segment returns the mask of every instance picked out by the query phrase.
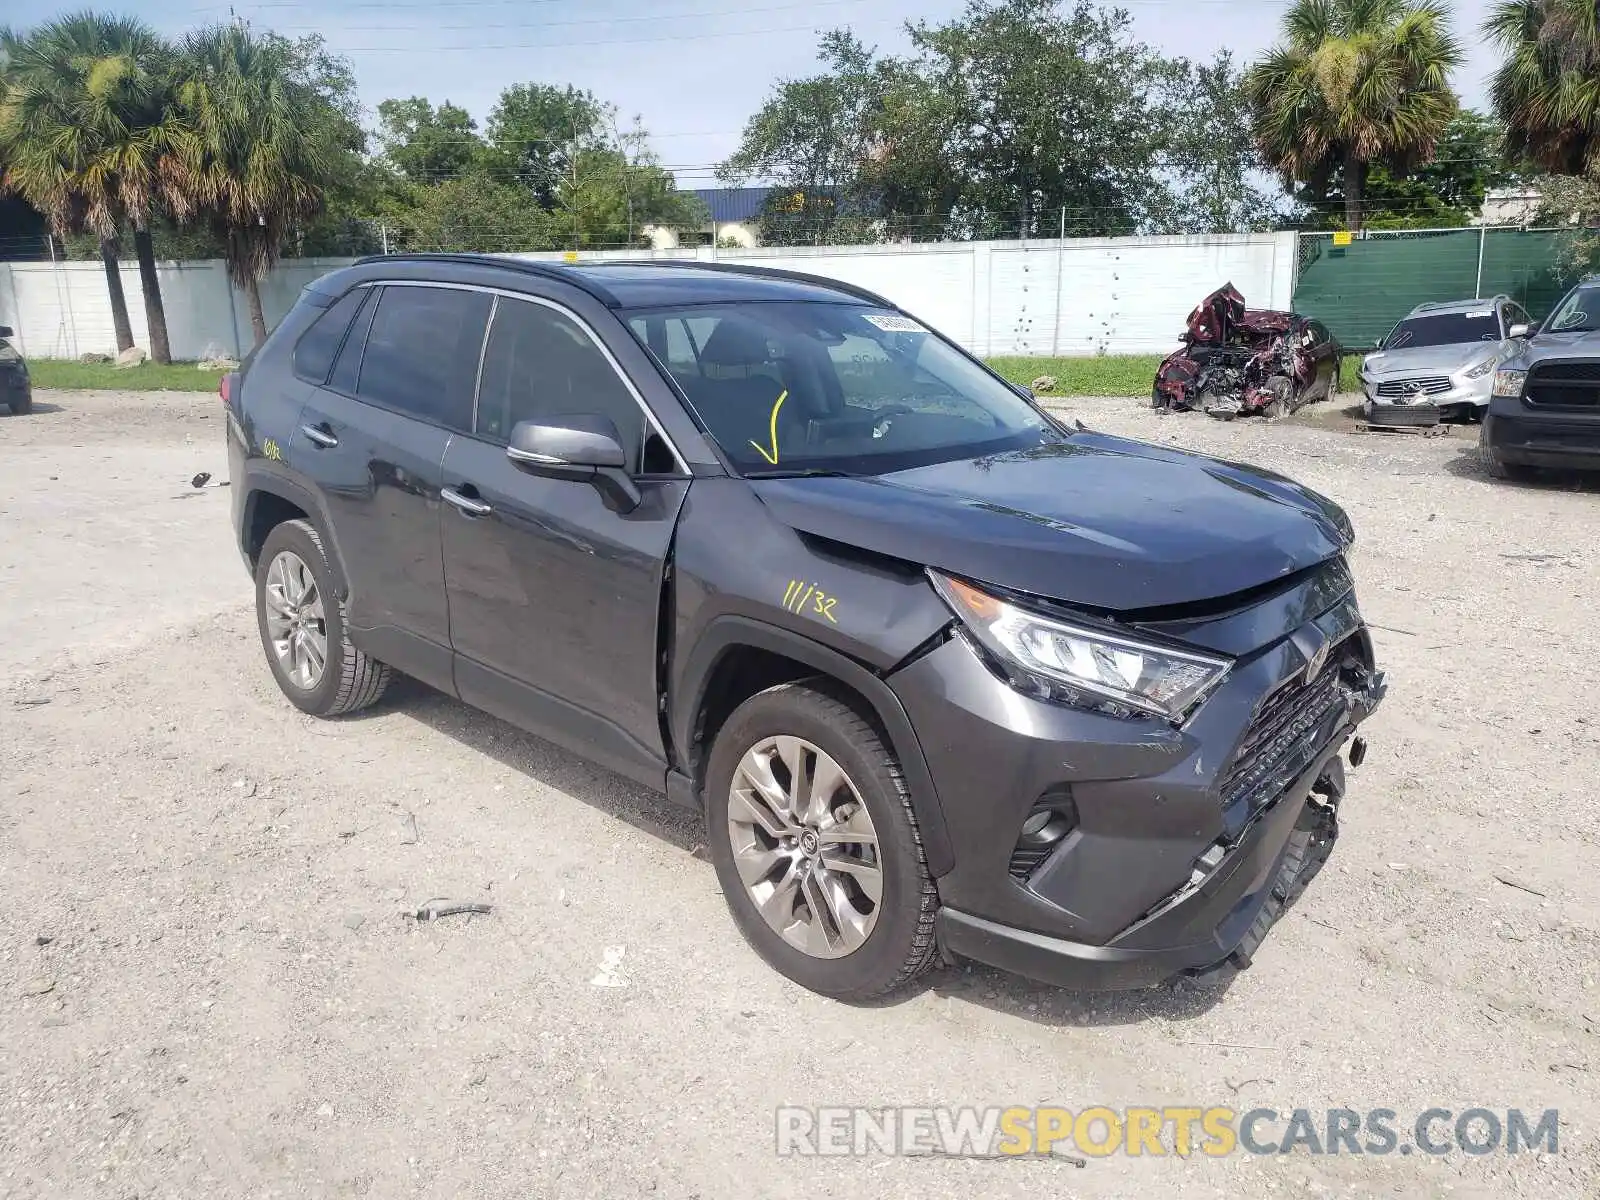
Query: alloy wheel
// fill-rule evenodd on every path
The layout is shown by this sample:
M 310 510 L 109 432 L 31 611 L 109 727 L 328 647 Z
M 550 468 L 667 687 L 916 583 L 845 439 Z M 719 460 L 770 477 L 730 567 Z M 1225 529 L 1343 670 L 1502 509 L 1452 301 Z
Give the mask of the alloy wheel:
M 851 954 L 864 944 L 876 925 L 882 900 L 883 876 L 876 829 L 857 789 L 838 762 L 811 742 L 790 735 L 765 738 L 745 753 L 733 775 L 729 793 L 728 828 L 735 866 L 753 903 L 769 926 L 794 948 L 815 958 L 834 959 Z
M 317 687 L 325 669 L 327 654 L 327 630 L 324 602 L 314 576 L 302 557 L 291 551 L 285 550 L 278 553 L 269 566 L 264 592 L 266 625 L 270 644 L 284 674 L 297 687 L 307 690 Z

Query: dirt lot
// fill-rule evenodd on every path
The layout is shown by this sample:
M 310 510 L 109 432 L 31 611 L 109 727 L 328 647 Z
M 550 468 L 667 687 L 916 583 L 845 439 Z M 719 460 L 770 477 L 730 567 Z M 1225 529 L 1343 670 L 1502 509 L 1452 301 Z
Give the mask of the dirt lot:
M 215 398 L 57 392 L 30 418 L 0 419 L 0 1196 L 841 1196 L 1590 1196 L 1600 1193 L 1600 844 L 1595 821 L 1600 755 L 1594 644 L 1600 581 L 1600 489 L 1492 484 L 1477 472 L 1466 436 L 1433 439 L 1154 415 L 1130 400 L 1064 404 L 1095 426 L 1207 450 L 1288 471 L 1347 505 L 1361 534 L 1354 561 L 1392 689 L 1345 809 L 1345 834 L 1331 864 L 1233 985 L 1100 997 L 1040 987 L 983 970 L 943 970 L 903 1003 L 854 1009 L 805 994 L 768 970 L 736 938 L 693 823 L 625 782 L 439 695 L 408 688 L 364 718 L 318 724 L 281 701 L 263 662 L 221 487 L 190 488 L 196 471 L 227 474 Z M 781 1103 L 1155 1105 L 1396 1109 L 1401 1128 L 1426 1107 L 1562 1110 L 1559 1155 L 1164 1158 L 984 1162 L 922 1158 L 824 1161 L 774 1157 L 773 1109 Z M 400 914 L 434 895 L 494 902 L 494 915 L 418 926 Z

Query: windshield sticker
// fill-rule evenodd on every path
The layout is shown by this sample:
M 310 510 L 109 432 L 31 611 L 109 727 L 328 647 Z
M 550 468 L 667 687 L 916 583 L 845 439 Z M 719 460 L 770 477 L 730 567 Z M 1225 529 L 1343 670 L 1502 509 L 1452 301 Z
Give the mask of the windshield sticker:
M 749 443 L 770 464 L 776 465 L 779 460 L 777 425 L 779 412 L 788 394 L 786 388 L 778 397 L 771 411 L 770 420 L 770 437 L 771 447 L 770 451 L 752 439 Z
M 887 332 L 908 333 L 927 333 L 926 329 L 914 320 L 904 316 L 884 314 L 864 314 L 864 319 L 879 329 Z

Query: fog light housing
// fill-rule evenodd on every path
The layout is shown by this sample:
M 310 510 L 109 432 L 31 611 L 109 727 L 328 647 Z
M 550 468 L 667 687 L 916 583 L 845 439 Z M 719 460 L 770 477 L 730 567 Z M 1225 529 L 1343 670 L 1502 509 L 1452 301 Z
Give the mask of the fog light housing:
M 1051 788 L 1037 800 L 1022 824 L 1008 867 L 1010 875 L 1019 882 L 1025 882 L 1078 825 L 1078 814 L 1068 788 Z

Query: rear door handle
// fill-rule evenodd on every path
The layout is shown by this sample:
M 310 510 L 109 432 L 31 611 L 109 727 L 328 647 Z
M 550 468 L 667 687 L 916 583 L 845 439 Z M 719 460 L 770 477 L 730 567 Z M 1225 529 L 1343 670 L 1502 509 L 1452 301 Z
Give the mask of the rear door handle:
M 313 443 L 320 448 L 332 448 L 338 446 L 338 439 L 326 425 L 319 425 L 303 424 L 300 431 Z
M 486 516 L 493 511 L 492 505 L 465 495 L 453 488 L 446 487 L 441 490 L 441 497 L 467 515 L 474 517 Z

